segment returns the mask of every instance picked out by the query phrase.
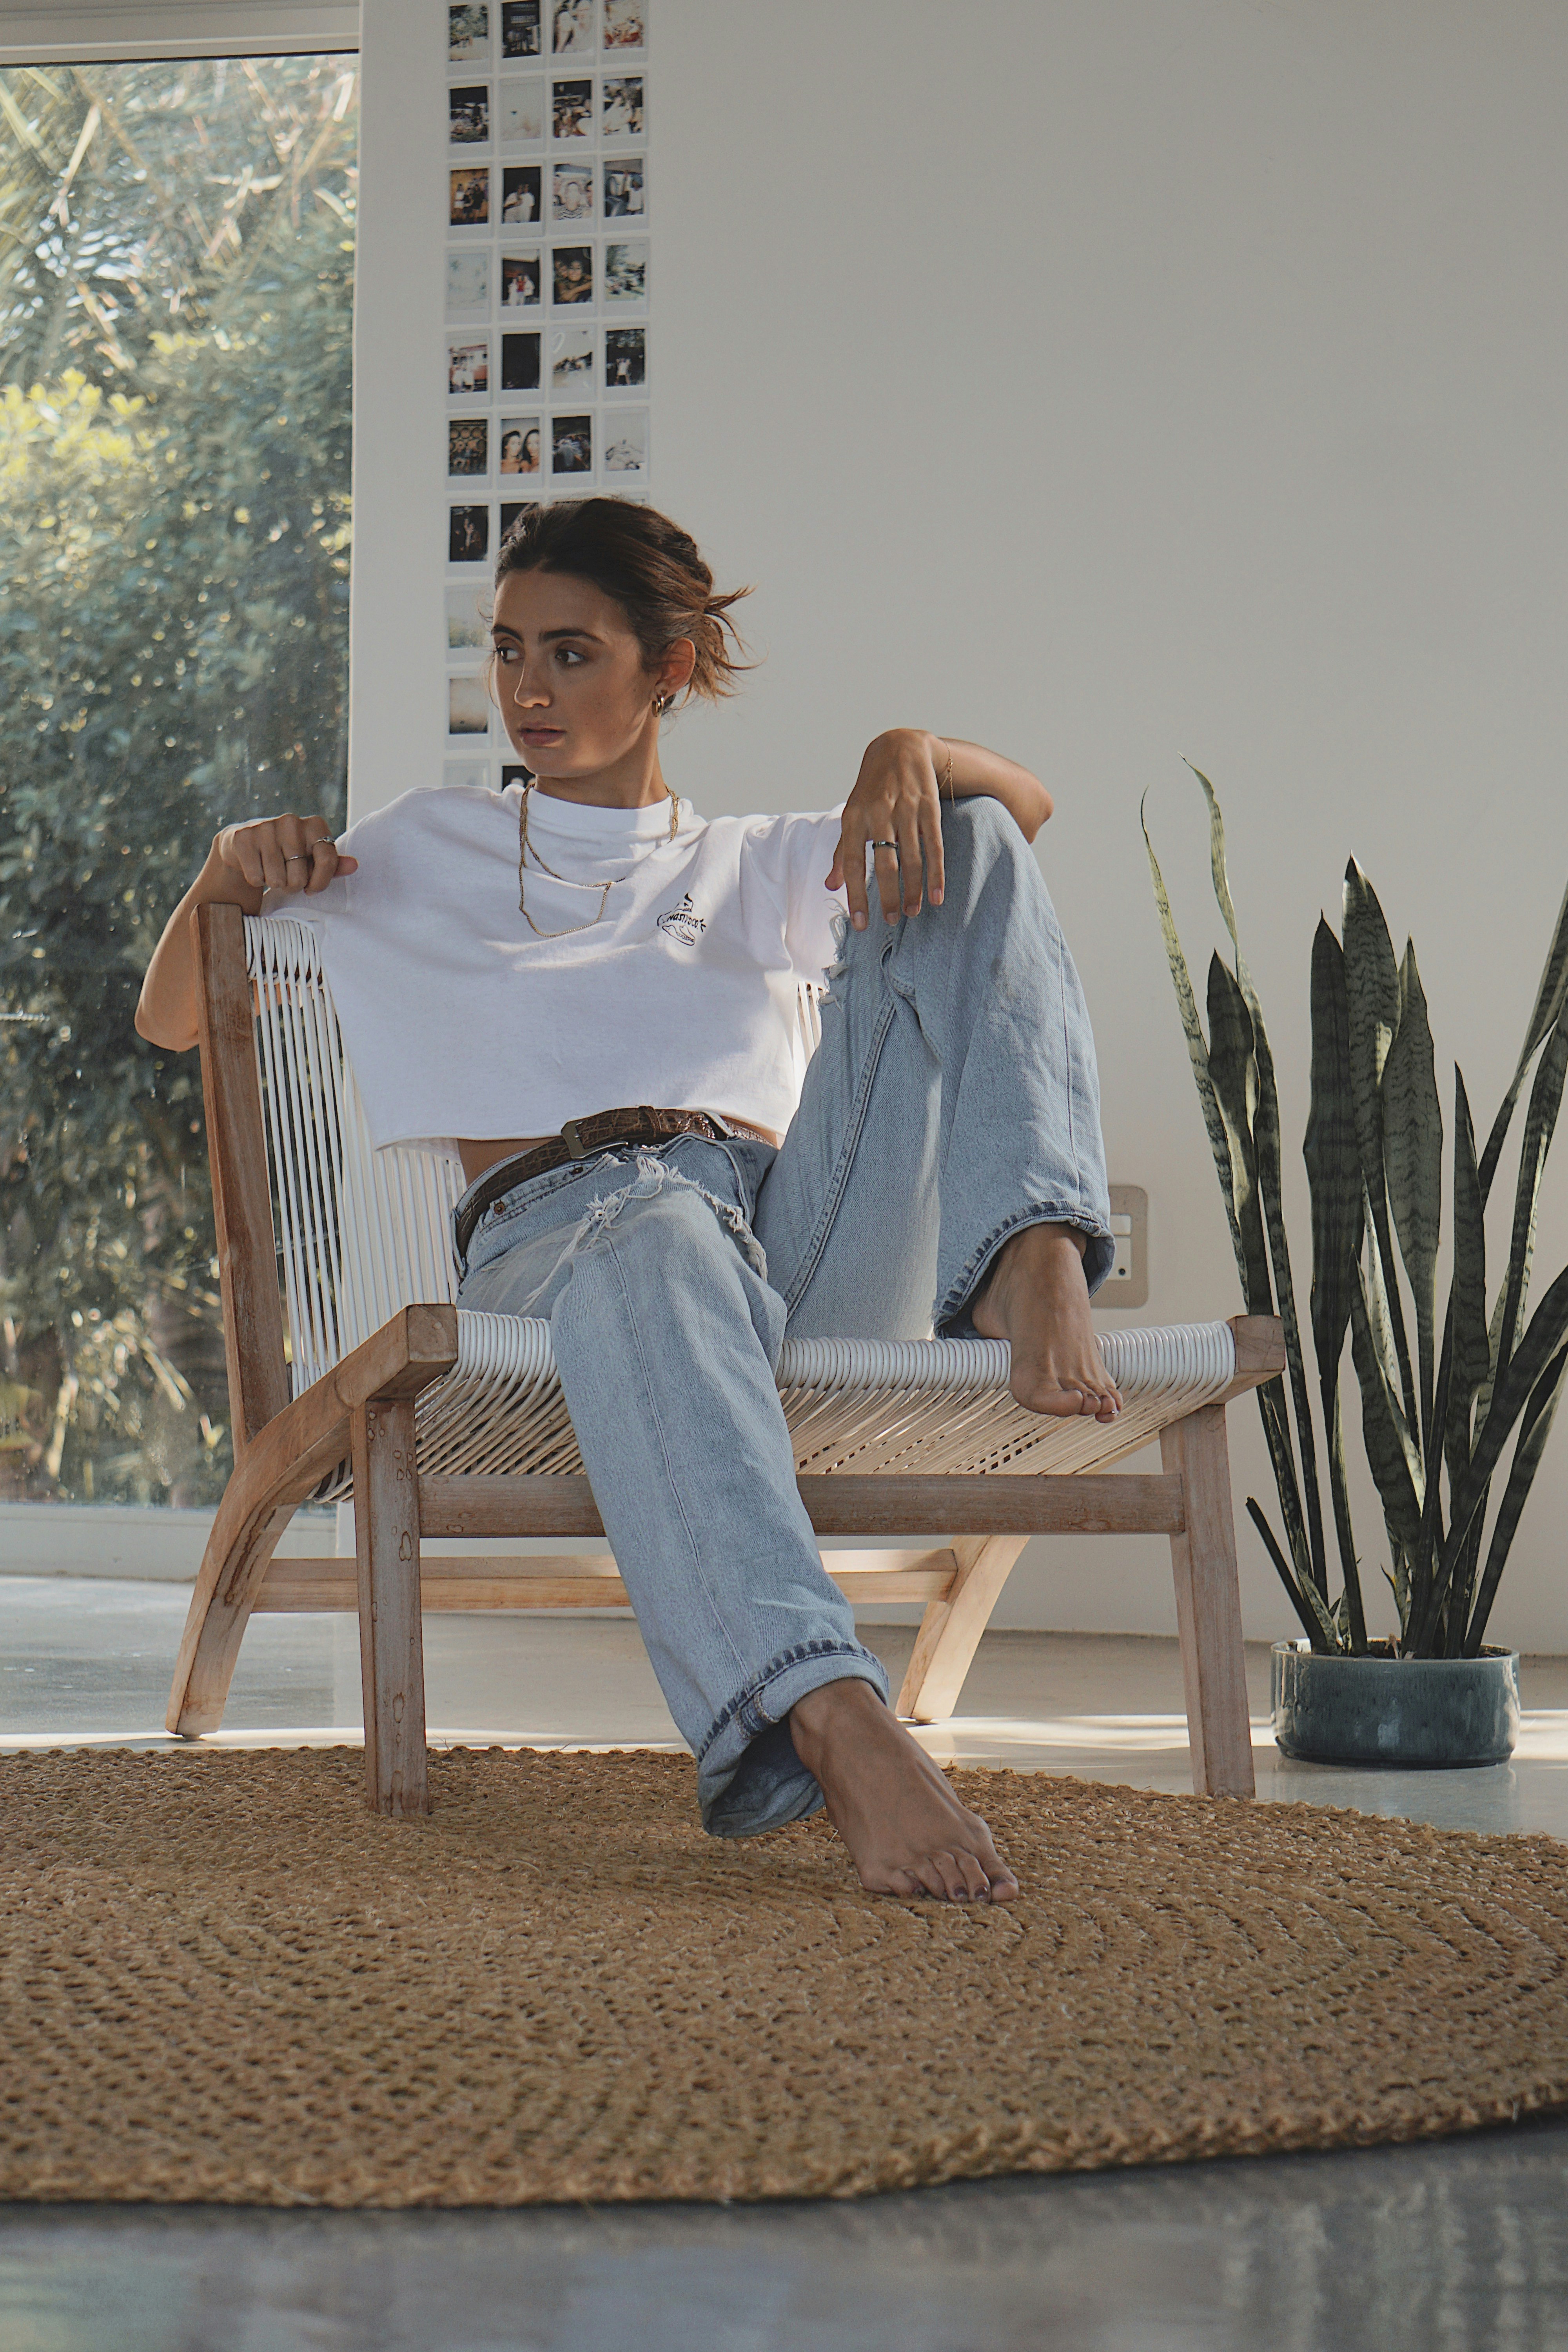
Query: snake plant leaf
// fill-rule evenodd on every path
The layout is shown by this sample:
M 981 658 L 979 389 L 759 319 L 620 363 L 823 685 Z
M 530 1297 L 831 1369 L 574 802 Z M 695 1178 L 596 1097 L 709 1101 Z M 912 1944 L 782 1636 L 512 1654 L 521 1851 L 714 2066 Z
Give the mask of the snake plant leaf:
M 1290 1555 L 1303 1581 L 1315 1581 L 1321 1593 L 1327 1593 L 1326 1563 L 1321 1567 L 1312 1555 L 1302 1509 L 1283 1379 L 1278 1377 L 1261 1385 L 1256 1392 Z
M 1392 1538 L 1410 1552 L 1419 1539 L 1422 1509 L 1411 1472 L 1409 1433 L 1378 1355 L 1363 1287 L 1359 1282 L 1352 1298 L 1352 1349 L 1362 1396 L 1363 1443 Z
M 1333 1378 L 1322 1382 L 1322 1404 L 1328 1449 L 1331 1497 L 1342 1569 L 1343 1597 L 1347 1604 L 1352 1651 L 1362 1654 L 1367 1646 L 1364 1611 L 1352 1520 L 1344 1454 L 1341 1391 L 1337 1367 Z
M 1399 1370 L 1392 1329 L 1388 1299 L 1383 1285 L 1376 1251 L 1368 1251 L 1364 1274 L 1358 1268 L 1361 1283 L 1361 1299 L 1365 1310 L 1370 1339 L 1387 1397 L 1394 1425 L 1419 1503 L 1425 1503 L 1426 1478 L 1419 1433 L 1406 1419 L 1399 1398 Z
M 1180 942 L 1163 876 L 1147 827 L 1145 793 L 1140 814 L 1167 958 L 1205 1123 L 1219 1180 L 1244 1298 L 1247 1293 L 1247 1270 L 1233 1187 L 1233 1169 L 1229 1142 L 1210 1076 L 1207 1049 L 1184 953 Z
M 1483 1199 L 1476 1154 L 1473 1126 L 1462 1072 L 1455 1066 L 1456 1110 L 1454 1152 L 1453 1392 L 1450 1399 L 1450 1427 L 1456 1410 L 1462 1409 L 1467 1426 L 1471 1402 L 1491 1370 L 1485 1300 L 1486 1255 Z
M 1400 1021 L 1384 1062 L 1382 1082 L 1382 1121 L 1388 1192 L 1394 1223 L 1415 1310 L 1423 1444 L 1430 1443 L 1435 1369 L 1436 1272 L 1441 1222 L 1443 1123 L 1427 1006 L 1412 941 L 1408 940 L 1399 973 Z
M 1461 1558 L 1473 1519 L 1482 1504 L 1510 1433 L 1568 1332 L 1568 1271 L 1565 1267 L 1540 1302 L 1497 1389 L 1491 1411 L 1477 1440 L 1471 1460 L 1452 1492 L 1448 1537 L 1427 1599 L 1422 1635 L 1429 1635 Z
M 1349 1021 L 1352 1096 L 1359 1151 L 1370 1209 L 1373 1245 L 1381 1257 L 1407 1421 L 1419 1423 L 1415 1386 L 1397 1285 L 1389 1213 L 1384 1133 L 1382 1084 L 1385 1062 L 1399 1026 L 1400 1004 L 1398 970 L 1386 921 L 1373 888 L 1353 857 L 1348 862 L 1344 880 L 1342 936 Z
M 1568 1371 L 1568 1350 L 1565 1347 L 1552 1359 L 1531 1394 L 1522 1417 L 1518 1443 L 1492 1533 L 1487 1559 L 1464 1643 L 1464 1655 L 1479 1656 L 1500 1578 L 1552 1425 Z
M 1507 1130 L 1531 1058 L 1564 1010 L 1568 1010 L 1568 894 L 1566 890 L 1558 914 L 1516 1071 L 1495 1119 L 1480 1164 L 1482 1197 L 1488 1197 Z
M 1249 1496 L 1246 1506 L 1315 1653 L 1337 1652 L 1342 1647 L 1331 1615 L 1311 1580 L 1299 1580 L 1294 1575 L 1256 1498 Z
M 1257 1066 L 1254 1055 L 1253 1024 L 1235 978 L 1217 952 L 1211 959 L 1208 976 L 1209 1071 L 1215 1095 L 1226 1129 L 1232 1167 L 1232 1194 L 1242 1243 L 1247 1313 L 1271 1317 L 1274 1306 L 1258 1180 L 1258 1162 L 1253 1124 L 1257 1107 Z
M 1492 1380 L 1500 1379 L 1512 1354 L 1522 1322 L 1534 1248 L 1541 1182 L 1561 1108 L 1568 1064 L 1568 1025 L 1560 1018 L 1550 1031 L 1532 1086 L 1519 1163 L 1502 1319 L 1492 1357 Z
M 1224 822 L 1217 796 L 1208 777 L 1193 766 L 1192 771 L 1205 794 L 1209 813 L 1211 870 L 1215 898 L 1235 950 L 1237 981 L 1252 1022 L 1258 1091 L 1254 1128 L 1258 1159 L 1258 1175 L 1275 1290 L 1285 1345 L 1289 1390 L 1301 1459 L 1301 1485 L 1314 1580 L 1326 1592 L 1327 1570 L 1313 1426 L 1283 1210 L 1281 1127 L 1274 1067 L 1263 1012 L 1242 949 L 1227 875 Z
M 1349 1030 L 1342 950 L 1328 922 L 1321 917 L 1313 942 L 1310 972 L 1311 1055 L 1310 1111 L 1303 1149 L 1310 1190 L 1312 1242 L 1311 1321 L 1321 1381 L 1326 1384 L 1337 1375 L 1351 1313 L 1350 1297 L 1363 1232 L 1363 1189 L 1351 1094 Z

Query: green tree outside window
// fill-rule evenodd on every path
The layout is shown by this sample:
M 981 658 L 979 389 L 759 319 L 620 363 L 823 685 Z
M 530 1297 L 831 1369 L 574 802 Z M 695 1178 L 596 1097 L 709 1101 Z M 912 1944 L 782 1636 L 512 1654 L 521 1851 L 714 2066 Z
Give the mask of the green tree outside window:
M 152 946 L 221 823 L 293 807 L 343 823 L 346 762 L 352 314 L 357 121 L 355 61 L 337 57 L 7 69 L 0 74 L 0 1498 L 216 1503 L 230 1468 L 223 1343 L 196 1055 L 167 1055 L 137 1038 L 132 1013 Z

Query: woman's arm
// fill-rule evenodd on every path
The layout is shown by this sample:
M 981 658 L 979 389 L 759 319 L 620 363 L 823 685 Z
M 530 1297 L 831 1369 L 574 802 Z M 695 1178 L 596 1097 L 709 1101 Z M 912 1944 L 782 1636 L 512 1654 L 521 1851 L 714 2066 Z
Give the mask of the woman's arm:
M 216 835 L 204 867 L 172 915 L 149 965 L 134 1017 L 137 1032 L 151 1042 L 172 1051 L 187 1051 L 199 1043 L 196 971 L 189 920 L 193 909 L 206 903 L 235 904 L 249 915 L 259 914 L 265 892 L 295 889 L 314 896 L 336 876 L 357 871 L 357 860 L 339 854 L 324 819 L 317 814 L 300 819 L 291 814 L 226 828 Z
M 875 738 L 864 754 L 858 781 L 846 806 L 839 845 L 826 886 L 846 888 L 852 925 L 861 930 L 868 920 L 864 854 L 867 843 L 897 843 L 898 856 L 885 846 L 876 853 L 875 867 L 882 910 L 888 921 L 920 912 L 923 892 L 934 907 L 942 902 L 944 881 L 940 815 L 940 799 L 983 795 L 999 800 L 1031 843 L 1055 806 L 1046 787 L 1030 772 L 983 746 L 916 729 L 894 729 Z

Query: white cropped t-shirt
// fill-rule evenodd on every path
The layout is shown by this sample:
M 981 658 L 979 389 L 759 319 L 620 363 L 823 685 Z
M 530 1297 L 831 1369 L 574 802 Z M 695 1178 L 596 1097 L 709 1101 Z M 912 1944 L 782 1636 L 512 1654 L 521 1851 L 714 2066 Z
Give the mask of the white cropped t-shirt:
M 450 1150 L 455 1140 L 551 1134 L 570 1118 L 637 1103 L 718 1111 L 782 1133 L 797 1104 L 806 1058 L 799 1016 L 801 986 L 817 986 L 835 952 L 834 920 L 846 902 L 825 886 L 837 844 L 842 812 L 703 819 L 681 800 L 676 838 L 669 839 L 670 802 L 634 810 L 578 805 L 533 791 L 529 804 L 528 912 L 549 939 L 537 936 L 518 908 L 521 786 L 500 793 L 461 786 L 414 791 L 352 826 L 338 844 L 359 866 L 315 896 L 269 894 L 262 914 L 300 919 L 315 929 L 374 1145 Z M 610 880 L 601 920 L 588 925 Z

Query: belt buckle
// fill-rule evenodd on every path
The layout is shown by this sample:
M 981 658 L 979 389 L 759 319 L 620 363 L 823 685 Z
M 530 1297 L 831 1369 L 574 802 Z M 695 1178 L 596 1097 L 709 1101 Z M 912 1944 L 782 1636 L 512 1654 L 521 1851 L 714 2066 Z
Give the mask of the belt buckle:
M 588 1147 L 584 1144 L 580 1136 L 577 1119 L 570 1118 L 563 1124 L 559 1131 L 573 1160 L 581 1160 L 589 1156 Z

